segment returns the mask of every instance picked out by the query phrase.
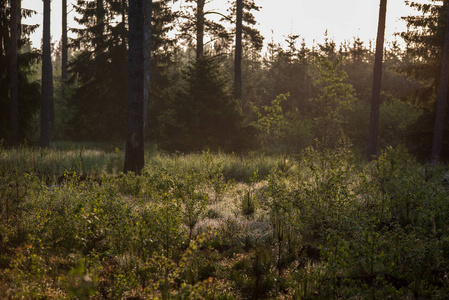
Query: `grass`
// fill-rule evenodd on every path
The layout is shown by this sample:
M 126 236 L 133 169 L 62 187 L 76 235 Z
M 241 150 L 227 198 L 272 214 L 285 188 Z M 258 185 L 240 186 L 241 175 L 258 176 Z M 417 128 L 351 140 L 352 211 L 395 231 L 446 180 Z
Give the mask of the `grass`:
M 295 157 L 274 156 L 252 153 L 244 156 L 220 153 L 167 154 L 153 150 L 145 153 L 146 166 L 141 176 L 121 173 L 124 155 L 120 148 L 98 145 L 94 147 L 58 145 L 48 150 L 24 148 L 0 150 L 0 287 L 7 298 L 102 299 L 130 298 L 191 299 L 227 299 L 392 298 L 396 299 L 445 298 L 449 297 L 449 205 L 447 179 L 448 168 L 444 165 L 434 166 L 421 165 L 402 148 L 385 150 L 378 160 L 367 164 L 355 163 L 351 150 L 343 146 L 335 150 L 307 148 Z

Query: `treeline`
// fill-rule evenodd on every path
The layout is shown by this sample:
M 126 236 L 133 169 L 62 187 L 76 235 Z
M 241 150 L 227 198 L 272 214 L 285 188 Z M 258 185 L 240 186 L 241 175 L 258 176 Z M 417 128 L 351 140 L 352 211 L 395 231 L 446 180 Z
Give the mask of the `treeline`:
M 355 37 L 338 45 L 325 33 L 323 42 L 309 45 L 297 34 L 286 35 L 284 44 L 268 43 L 268 48 L 263 49 L 263 38 L 258 31 L 254 14 L 259 8 L 253 0 L 243 0 L 242 83 L 241 97 L 233 81 L 235 74 L 234 48 L 236 16 L 236 4 L 231 2 L 225 15 L 209 9 L 205 0 L 188 1 L 175 11 L 172 0 L 153 1 L 151 73 L 149 103 L 146 120 L 146 140 L 165 150 L 194 151 L 206 148 L 233 151 L 260 149 L 276 152 L 296 151 L 318 140 L 331 147 L 343 140 L 348 141 L 361 150 L 366 148 L 369 124 L 369 103 L 371 95 L 374 58 L 374 46 Z M 53 54 L 54 102 L 53 140 L 102 141 L 123 141 L 126 134 L 127 73 L 128 5 L 126 0 L 106 0 L 88 1 L 78 0 L 74 7 L 79 16 L 77 21 L 82 29 L 71 29 L 78 36 L 69 41 L 70 53 L 68 80 L 61 81 L 61 45 L 55 45 Z M 405 143 L 412 152 L 424 158 L 429 156 L 432 141 L 435 95 L 438 77 L 435 73 L 441 53 L 444 30 L 445 11 L 437 3 L 430 5 L 438 17 L 436 22 L 444 24 L 432 33 L 431 20 L 424 16 L 418 20 L 405 17 L 411 29 L 402 35 L 408 46 L 404 50 L 397 41 L 388 44 L 384 55 L 380 121 L 380 147 Z M 21 113 L 19 118 L 26 124 L 36 123 L 37 106 L 29 105 L 29 114 Z M 22 125 L 21 140 L 36 141 L 36 132 Z M 1 137 L 8 139 L 7 109 L 2 109 Z M 23 61 L 20 69 L 26 73 L 33 69 L 33 64 Z M 425 66 L 430 56 L 425 54 L 427 50 L 432 52 L 433 70 Z M 8 107 L 7 91 L 2 92 L 1 107 Z M 2 25 L 2 40 L 9 39 L 7 27 Z M 0 18 L 7 24 L 9 15 L 5 13 Z M 447 155 L 448 145 L 444 145 L 442 158 Z M 8 52 L 3 48 L 0 54 L 4 60 Z M 7 78 L 8 70 L 4 68 L 1 79 Z M 424 33 L 420 32 L 422 28 L 430 29 Z M 434 40 L 422 38 L 425 34 Z M 429 8 L 418 6 L 421 11 Z M 6 3 L 1 11 L 6 12 Z M 33 97 L 28 93 L 22 97 Z

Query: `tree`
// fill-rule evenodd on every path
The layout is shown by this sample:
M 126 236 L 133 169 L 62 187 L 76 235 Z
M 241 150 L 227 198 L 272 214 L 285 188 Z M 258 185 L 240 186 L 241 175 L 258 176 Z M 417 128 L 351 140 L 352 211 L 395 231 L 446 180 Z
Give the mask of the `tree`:
M 243 49 L 244 47 L 246 52 L 250 52 L 249 49 L 256 53 L 259 53 L 263 46 L 263 38 L 255 27 L 256 21 L 252 11 L 257 11 L 261 8 L 255 5 L 254 0 L 236 0 L 232 2 L 232 7 L 228 9 L 229 15 L 221 20 L 227 20 L 235 24 L 235 40 L 234 63 L 234 94 L 246 111 L 249 109 L 249 101 L 242 102 L 243 92 L 242 71 Z M 246 45 L 243 44 L 245 40 Z
M 190 5 L 184 10 L 182 17 L 184 20 L 180 27 L 181 34 L 180 37 L 187 41 L 187 43 L 191 46 L 195 45 L 196 59 L 198 59 L 204 55 L 205 49 L 205 38 L 209 44 L 210 43 L 220 41 L 218 49 L 222 50 L 227 48 L 231 41 L 230 35 L 223 25 L 207 18 L 210 15 L 219 15 L 225 18 L 225 16 L 218 12 L 213 10 L 206 10 L 205 7 L 208 2 L 205 0 L 187 0 L 187 2 L 193 2 L 196 6 Z
M 73 94 L 68 105 L 73 113 L 67 125 L 67 133 L 70 138 L 77 140 L 89 140 L 102 141 L 119 140 L 126 136 L 127 116 L 122 112 L 126 111 L 128 84 L 127 77 L 128 9 L 128 0 L 103 0 L 102 2 L 94 1 L 78 1 L 73 5 L 77 14 L 76 20 L 80 25 L 78 29 L 71 29 L 77 34 L 76 38 L 71 40 L 70 47 L 77 52 L 77 56 L 72 59 L 69 64 L 70 78 L 69 83 L 77 81 L 77 87 L 73 89 Z M 151 102 L 147 103 L 152 109 L 144 109 L 146 113 L 151 112 L 146 119 L 149 123 L 147 127 L 152 129 L 153 123 L 153 110 L 157 115 L 157 110 L 154 106 L 163 105 L 165 97 L 164 89 L 173 85 L 168 78 L 170 70 L 168 68 L 173 62 L 173 58 L 176 52 L 175 37 L 171 37 L 168 33 L 174 28 L 177 15 L 172 10 L 173 0 L 157 0 L 151 6 L 153 12 L 151 34 L 151 68 L 151 87 L 149 91 Z M 99 32 L 98 21 L 101 17 L 100 11 L 105 11 L 102 36 Z M 102 3 L 103 9 L 96 9 Z M 145 67 L 146 73 L 149 68 Z
M 144 101 L 144 25 L 144 5 L 143 0 L 129 0 L 129 31 L 128 78 L 128 110 L 127 133 L 124 172 L 133 172 L 139 175 L 144 165 L 144 121 L 143 117 Z
M 197 0 L 196 19 L 196 42 L 197 40 L 196 47 L 196 58 L 199 59 L 203 56 L 204 52 L 204 21 L 205 23 L 204 16 L 204 12 L 205 0 Z
M 37 12 L 20 8 L 20 2 L 18 2 L 18 13 L 20 16 L 18 19 L 18 26 L 21 30 L 18 34 L 18 38 L 17 47 L 21 50 L 18 54 L 17 66 L 18 86 L 18 119 L 18 142 L 22 141 L 26 138 L 29 141 L 34 142 L 31 135 L 32 121 L 35 114 L 39 107 L 39 102 L 35 100 L 40 98 L 40 84 L 36 80 L 35 82 L 29 81 L 33 74 L 32 66 L 39 61 L 41 57 L 36 49 L 31 48 L 29 39 L 29 35 L 36 29 L 37 25 L 33 25 L 21 24 L 21 18 L 26 18 L 31 16 Z M 11 124 L 11 99 L 10 95 L 11 77 L 10 56 L 11 34 L 10 30 L 11 20 L 11 15 L 7 1 L 0 1 L 0 137 L 12 145 Z
M 435 101 L 438 96 L 438 91 L 441 73 L 441 66 L 443 54 L 445 31 L 446 33 L 446 15 L 449 2 L 444 0 L 432 0 L 425 3 L 415 2 L 407 2 L 408 5 L 421 13 L 403 17 L 407 24 L 407 31 L 401 33 L 401 36 L 407 44 L 407 64 L 400 70 L 412 78 L 424 83 L 409 96 L 411 102 L 423 111 L 423 115 L 419 119 L 410 133 L 410 139 L 414 154 L 419 155 L 422 159 L 427 158 L 432 149 L 434 131 L 435 127 L 436 105 Z M 443 141 L 440 158 L 447 158 L 447 144 Z
M 77 140 L 88 140 L 105 141 L 122 138 L 126 135 L 126 114 L 122 113 L 126 111 L 127 87 L 127 13 L 128 8 L 127 1 L 85 1 L 79 0 L 73 5 L 77 15 L 76 19 L 81 28 L 72 30 L 78 35 L 69 46 L 79 53 L 69 64 L 69 71 L 71 75 L 69 83 L 77 81 L 78 87 L 74 88 L 72 96 L 68 104 L 73 112 L 67 127 L 70 138 Z
M 61 75 L 62 85 L 61 89 L 62 99 L 65 100 L 65 82 L 67 81 L 68 77 L 67 73 L 68 59 L 67 35 L 67 0 L 62 0 L 62 34 L 61 41 L 62 45 L 61 50 L 62 53 L 61 58 Z
M 442 62 L 441 65 L 441 72 L 439 85 L 437 102 L 436 115 L 432 148 L 431 159 L 432 163 L 437 163 L 441 154 L 443 135 L 444 123 L 448 93 L 449 75 L 449 5 L 446 17 L 446 25 L 444 42 Z
M 168 100 L 170 104 L 160 116 L 160 133 L 164 148 L 171 150 L 190 151 L 197 151 L 207 148 L 215 150 L 238 151 L 240 147 L 245 147 L 244 142 L 248 143 L 250 137 L 246 135 L 246 130 L 243 126 L 243 117 L 238 103 L 233 95 L 229 78 L 217 59 L 204 54 L 200 59 L 191 61 L 184 70 L 173 94 Z
M 238 100 L 242 100 L 242 34 L 243 4 L 243 0 L 236 0 L 236 16 L 237 14 L 236 23 L 236 34 L 235 41 L 236 39 L 235 50 L 235 72 L 234 85 L 235 95 Z
M 19 132 L 18 123 L 18 50 L 19 30 L 19 25 L 20 14 L 18 10 L 18 3 L 21 0 L 11 0 L 11 7 L 10 30 L 11 34 L 10 47 L 10 102 L 10 119 L 12 136 L 11 139 L 11 145 L 17 145 L 18 141 L 18 130 Z
M 381 87 L 382 71 L 382 67 L 384 44 L 385 26 L 386 20 L 387 0 L 381 0 L 380 2 L 379 19 L 376 46 L 375 62 L 374 67 L 373 85 L 371 105 L 370 124 L 369 134 L 368 149 L 368 158 L 370 159 L 377 154 L 378 142 L 379 120 L 379 111 L 380 103 Z
M 152 23 L 152 0 L 149 1 L 145 0 L 144 3 L 144 130 L 146 123 L 148 110 L 149 94 L 150 85 L 151 59 L 151 44 L 152 38 L 151 40 L 152 30 L 151 31 Z
M 43 0 L 44 8 L 43 26 L 42 65 L 42 78 L 41 101 L 41 135 L 40 144 L 43 149 L 49 147 L 50 137 L 50 111 L 51 97 L 52 71 L 51 56 L 50 33 L 50 8 L 51 0 Z

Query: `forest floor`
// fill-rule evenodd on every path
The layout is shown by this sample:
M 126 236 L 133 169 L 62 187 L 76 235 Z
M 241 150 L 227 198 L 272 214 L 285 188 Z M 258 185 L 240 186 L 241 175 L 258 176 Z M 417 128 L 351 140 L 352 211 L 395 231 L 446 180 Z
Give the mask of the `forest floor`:
M 0 148 L 0 290 L 5 298 L 158 299 L 305 299 L 313 298 L 444 299 L 449 298 L 449 168 L 444 165 L 433 166 L 420 164 L 402 148 L 388 148 L 374 161 L 367 163 L 356 160 L 350 148 L 343 146 L 336 149 L 308 148 L 295 155 L 271 156 L 254 152 L 244 155 L 204 152 L 193 154 L 169 154 L 158 151 L 148 151 L 145 158 L 146 164 L 141 176 L 121 173 L 125 154 L 114 146 L 94 147 L 59 147 L 47 150 L 27 148 L 12 149 Z

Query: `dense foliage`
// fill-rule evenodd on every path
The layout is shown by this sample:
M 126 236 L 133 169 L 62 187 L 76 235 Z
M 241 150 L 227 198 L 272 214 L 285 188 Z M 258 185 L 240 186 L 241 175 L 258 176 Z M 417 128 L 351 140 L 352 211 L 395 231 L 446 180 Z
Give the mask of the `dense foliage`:
M 294 157 L 271 157 L 253 154 L 245 157 L 205 152 L 197 155 L 175 156 L 152 152 L 147 153 L 147 164 L 141 176 L 117 174 L 123 162 L 123 155 L 117 148 L 115 152 L 79 148 L 35 151 L 31 149 L 0 150 L 0 221 L 0 286 L 4 297 L 15 298 L 65 298 L 69 297 L 101 299 L 133 298 L 192 299 L 230 299 L 389 298 L 400 299 L 421 298 L 444 299 L 448 297 L 449 283 L 447 279 L 449 268 L 448 202 L 447 168 L 419 164 L 402 147 L 386 149 L 377 160 L 365 166 L 357 163 L 348 147 L 341 144 L 332 151 L 321 146 L 309 147 Z

